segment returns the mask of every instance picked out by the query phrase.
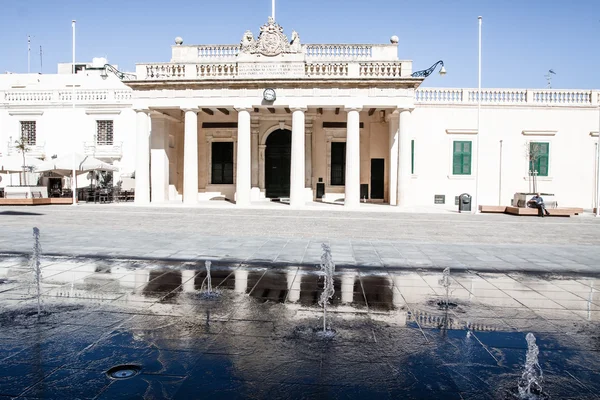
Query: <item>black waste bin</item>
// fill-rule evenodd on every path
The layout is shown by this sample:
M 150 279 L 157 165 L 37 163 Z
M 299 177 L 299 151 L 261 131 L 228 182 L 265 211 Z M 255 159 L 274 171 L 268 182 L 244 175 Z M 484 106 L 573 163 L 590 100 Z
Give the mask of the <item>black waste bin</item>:
M 459 196 L 459 200 L 458 209 L 459 213 L 463 211 L 471 211 L 471 200 L 472 196 L 466 193 L 464 193 Z

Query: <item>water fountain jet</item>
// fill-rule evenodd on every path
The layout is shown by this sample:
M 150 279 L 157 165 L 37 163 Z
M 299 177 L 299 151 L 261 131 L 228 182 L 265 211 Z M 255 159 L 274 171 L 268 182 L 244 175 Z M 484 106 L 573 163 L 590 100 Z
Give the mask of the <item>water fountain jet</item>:
M 324 282 L 324 289 L 319 299 L 318 304 L 323 307 L 323 333 L 327 332 L 327 305 L 329 301 L 333 296 L 335 292 L 333 282 L 333 276 L 335 269 L 335 265 L 332 259 L 330 247 L 324 243 L 322 245 L 323 253 L 321 257 L 321 263 L 319 266 L 321 271 L 325 273 Z
M 524 370 L 518 384 L 519 397 L 523 400 L 535 400 L 547 398 L 543 394 L 542 389 L 543 375 L 541 367 L 538 360 L 539 349 L 536 343 L 536 337 L 531 333 L 527 333 L 526 338 L 528 349 L 526 355 L 526 360 Z
M 438 282 L 441 286 L 445 288 L 445 308 L 448 309 L 449 307 L 449 288 L 451 284 L 450 279 L 450 268 L 448 267 L 443 270 L 443 275 L 441 279 Z
M 40 233 L 39 228 L 35 227 L 33 229 L 33 239 L 34 239 L 32 256 L 31 263 L 34 282 L 36 290 L 37 304 L 37 316 L 39 320 L 41 313 L 41 254 Z

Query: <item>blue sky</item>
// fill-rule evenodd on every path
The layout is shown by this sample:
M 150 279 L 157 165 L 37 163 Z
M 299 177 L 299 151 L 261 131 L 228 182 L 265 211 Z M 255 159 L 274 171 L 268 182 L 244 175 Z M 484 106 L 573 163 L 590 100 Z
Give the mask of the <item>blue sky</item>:
M 553 88 L 600 89 L 600 76 L 592 71 L 598 69 L 600 58 L 598 42 L 600 38 L 600 0 L 547 1 L 535 0 L 445 0 L 413 1 L 399 0 L 277 0 L 276 18 L 289 36 L 293 28 L 299 33 L 303 43 L 388 43 L 391 35 L 399 35 L 399 55 L 401 59 L 413 59 L 415 70 L 424 69 L 442 58 L 449 73 L 443 78 L 435 74 L 426 79 L 423 86 L 446 87 L 477 87 L 478 14 L 483 16 L 482 86 L 490 88 L 542 88 L 546 86 L 545 75 L 550 68 L 556 71 L 552 83 Z M 136 62 L 160 62 L 169 60 L 171 44 L 176 36 L 182 36 L 186 44 L 238 44 L 244 31 L 249 29 L 256 33 L 271 12 L 271 0 L 174 0 L 101 0 L 0 0 L 0 72 L 27 72 L 27 34 L 32 35 L 31 71 L 40 72 L 39 46 L 43 47 L 43 73 L 56 73 L 56 63 L 71 61 L 71 19 L 77 19 L 77 61 L 91 61 L 92 57 L 104 56 L 122 69 L 132 71 Z

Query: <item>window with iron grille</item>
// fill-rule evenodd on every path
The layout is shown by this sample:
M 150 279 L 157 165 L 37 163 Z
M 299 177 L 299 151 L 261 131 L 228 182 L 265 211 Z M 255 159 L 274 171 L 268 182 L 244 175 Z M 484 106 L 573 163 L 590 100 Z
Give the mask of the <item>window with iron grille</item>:
M 26 145 L 35 146 L 36 144 L 36 121 L 21 121 L 21 138 Z
M 97 124 L 96 145 L 113 145 L 114 134 L 113 125 L 113 120 L 97 120 Z

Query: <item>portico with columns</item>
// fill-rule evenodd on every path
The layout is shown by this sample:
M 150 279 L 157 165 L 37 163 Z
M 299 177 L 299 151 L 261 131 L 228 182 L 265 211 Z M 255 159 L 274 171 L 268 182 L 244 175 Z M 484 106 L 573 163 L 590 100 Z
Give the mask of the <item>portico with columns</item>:
M 290 42 L 278 24 L 270 17 L 257 38 L 248 30 L 237 45 L 187 46 L 179 37 L 172 49 L 172 60 L 167 63 L 138 64 L 136 80 L 126 82 L 133 90 L 134 107 L 137 113 L 135 199 L 138 205 L 169 203 L 193 205 L 216 199 L 227 199 L 242 207 L 269 200 L 289 201 L 290 207 L 301 207 L 311 201 L 342 202 L 347 208 L 357 208 L 364 200 L 402 206 L 410 203 L 411 157 L 411 113 L 414 108 L 415 90 L 424 79 L 412 77 L 412 62 L 398 59 L 398 40 L 393 36 L 389 45 L 301 45 L 299 34 L 292 32 Z

